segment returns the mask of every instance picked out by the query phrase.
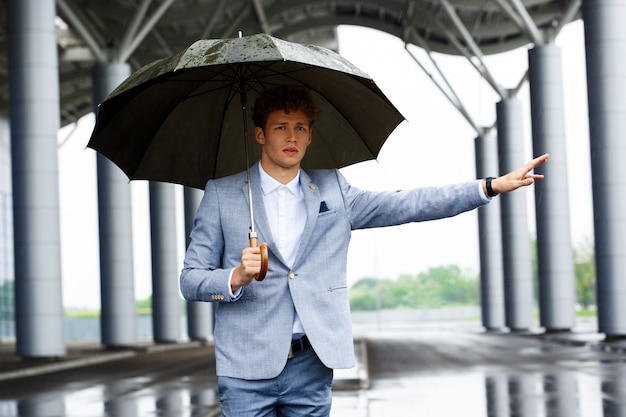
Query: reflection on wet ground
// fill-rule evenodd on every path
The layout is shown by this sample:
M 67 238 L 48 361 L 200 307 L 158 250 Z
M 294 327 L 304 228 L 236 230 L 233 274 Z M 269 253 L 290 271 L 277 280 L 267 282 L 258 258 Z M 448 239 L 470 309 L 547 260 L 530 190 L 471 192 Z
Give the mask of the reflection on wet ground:
M 338 395 L 335 400 L 337 416 L 390 416 L 388 415 L 447 417 L 457 416 L 470 417 L 536 417 L 540 416 L 561 417 L 596 417 L 623 416 L 626 410 L 613 401 L 610 405 L 603 401 L 603 394 L 596 378 L 570 373 L 544 376 L 540 373 L 515 375 L 489 375 L 479 371 L 468 371 L 460 373 L 446 371 L 430 375 L 408 376 L 396 378 L 386 378 L 373 381 L 371 389 L 361 393 L 359 397 Z M 347 412 L 339 411 L 345 408 Z M 603 412 L 603 404 L 606 408 Z
M 190 348 L 171 348 L 166 350 L 108 362 L 29 377 L 0 381 L 0 416 L 59 417 L 89 417 L 112 416 L 126 417 L 143 416 L 199 416 L 217 415 L 219 401 L 217 397 L 213 350 L 212 346 L 197 345 Z
M 416 330 L 367 334 L 362 340 L 362 370 L 358 374 L 364 384 L 345 383 L 356 374 L 339 373 L 331 417 L 423 416 L 434 417 L 601 417 L 626 416 L 626 351 L 619 344 L 605 345 L 597 335 L 564 335 L 557 337 L 534 335 L 488 334 L 476 330 Z M 0 380 L 0 416 L 62 417 L 143 416 L 201 417 L 219 415 L 212 345 L 175 349 L 29 377 Z
M 431 332 L 380 334 L 367 337 L 370 387 L 357 393 L 336 393 L 334 403 L 335 416 L 379 417 L 383 416 L 476 417 L 602 417 L 626 416 L 626 354 L 619 342 L 609 346 L 600 342 L 597 335 L 563 335 L 551 338 L 531 335 L 483 334 L 467 332 L 440 332 Z
M 125 394 L 114 396 L 105 387 L 101 386 L 76 391 L 58 394 L 50 393 L 38 394 L 18 400 L 12 404 L 8 403 L 0 409 L 0 415 L 7 416 L 28 416 L 37 417 L 70 416 L 74 417 L 103 416 L 206 416 L 216 409 L 217 400 L 214 389 L 200 391 L 164 386 L 161 392 L 148 389 L 130 394 Z

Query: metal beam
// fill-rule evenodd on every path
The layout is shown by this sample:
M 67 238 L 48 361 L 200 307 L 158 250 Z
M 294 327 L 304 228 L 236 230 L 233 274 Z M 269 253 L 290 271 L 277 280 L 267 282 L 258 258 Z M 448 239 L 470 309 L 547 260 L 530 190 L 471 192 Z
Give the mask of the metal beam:
M 404 48 L 414 61 L 431 80 L 440 91 L 461 114 L 476 132 L 480 135 L 481 131 L 467 110 L 437 63 L 433 57 L 431 52 L 423 39 L 416 34 L 413 35 L 419 39 L 420 45 L 427 53 L 428 57 L 439 75 L 447 87 L 447 91 L 422 64 L 418 59 L 408 48 L 408 44 L 405 44 L 405 48 Z
M 261 0 L 253 0 L 255 11 L 262 29 L 264 33 L 271 35 L 272 34 L 263 6 L 261 2 Z
M 440 0 L 442 5 L 447 13 L 456 29 L 460 32 L 463 38 L 476 59 L 481 63 L 481 73 L 489 83 L 501 97 L 505 98 L 505 93 L 492 76 L 484 62 L 484 58 L 481 49 L 476 43 L 472 36 L 459 17 L 454 8 L 449 2 L 448 0 Z M 451 41 L 456 37 L 451 37 Z M 447 30 L 446 33 L 452 33 Z
M 576 15 L 580 10 L 582 6 L 582 0 L 573 0 L 569 5 L 563 14 L 561 19 L 560 19 L 559 23 L 554 32 L 554 38 L 556 38 L 566 24 L 570 23 Z
M 128 47 L 123 51 L 119 51 L 118 57 L 121 62 L 125 62 L 146 37 L 151 30 L 152 30 L 174 1 L 175 0 L 165 0 L 157 9 L 153 15 L 146 21 L 144 25 Z
M 535 23 L 523 4 L 522 4 L 520 0 L 509 0 L 521 18 L 524 24 L 526 31 L 535 45 L 540 45 L 544 43 L 544 38 L 542 34 Z
M 529 38 L 531 38 L 531 34 L 529 34 L 525 25 L 519 14 L 515 12 L 514 8 L 505 0 L 491 0 L 497 3 L 500 7 L 511 19 L 520 29 L 524 31 Z
M 201 36 L 202 39 L 205 39 L 209 37 L 217 21 L 218 16 L 221 15 L 222 12 L 227 1 L 228 0 L 220 0 L 213 13 L 213 14 L 209 20 L 209 22 Z
M 170 46 L 166 41 L 164 37 L 163 37 L 158 29 L 154 28 L 153 28 L 152 32 L 151 32 L 159 44 L 165 51 L 167 55 L 173 55 L 176 53 Z
M 71 24 L 72 28 L 79 34 L 94 55 L 97 61 L 102 62 L 108 61 L 108 57 L 106 51 L 102 46 L 102 43 L 98 42 L 93 32 L 88 29 L 93 26 L 86 22 L 83 16 L 76 9 L 75 5 L 69 0 L 57 0 L 57 4 L 59 8 L 64 14 Z
M 149 7 L 152 0 L 143 0 L 138 8 L 125 32 L 121 41 L 120 42 L 118 50 L 118 55 L 122 55 L 123 51 L 127 50 L 131 43 L 132 38 L 136 35 L 142 21 L 147 13 Z
M 250 4 L 248 3 L 242 10 L 240 14 L 236 16 L 236 17 L 232 22 L 230 26 L 224 31 L 220 37 L 221 38 L 225 38 L 231 36 L 235 32 L 237 28 L 240 24 L 242 20 L 246 17 L 250 10 Z

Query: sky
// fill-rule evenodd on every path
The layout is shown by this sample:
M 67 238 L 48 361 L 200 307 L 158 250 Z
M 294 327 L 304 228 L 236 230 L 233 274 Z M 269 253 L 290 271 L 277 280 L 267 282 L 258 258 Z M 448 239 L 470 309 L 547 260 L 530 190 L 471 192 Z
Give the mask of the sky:
M 387 139 L 377 159 L 343 168 L 342 172 L 351 184 L 364 190 L 394 190 L 467 181 L 476 178 L 474 143 L 476 133 L 410 56 L 401 40 L 385 33 L 366 28 L 343 26 L 338 29 L 340 53 L 370 76 L 407 119 Z M 88 115 L 75 124 L 59 130 L 59 175 L 63 295 L 64 307 L 96 309 L 100 308 L 96 172 L 95 151 L 86 147 L 94 122 L 94 115 Z M 474 274 L 480 272 L 477 212 L 473 211 L 450 219 L 354 232 L 348 257 L 348 284 L 352 284 L 362 277 L 396 278 L 403 274 L 417 275 L 429 268 L 454 264 Z M 572 245 L 577 245 L 593 236 L 588 124 L 584 56 L 584 38 L 582 21 L 566 25 L 556 42 L 562 54 Z M 499 98 L 465 58 L 436 54 L 435 59 L 478 126 L 491 126 L 495 121 L 495 108 Z M 151 294 L 150 236 L 147 182 L 134 180 L 130 185 L 133 204 L 133 224 L 135 267 L 135 297 L 143 300 Z M 516 87 L 528 66 L 528 47 L 523 47 L 511 52 L 486 57 L 487 66 L 502 87 Z M 531 159 L 532 153 L 528 84 L 524 85 L 518 97 L 523 103 L 526 159 Z M 534 234 L 534 197 L 532 189 L 518 191 L 526 193 L 529 212 L 529 234 Z M 184 254 L 184 227 L 179 219 L 180 235 L 178 256 L 181 267 Z M 429 69 L 428 60 L 423 50 L 409 45 L 410 51 Z M 182 213 L 182 186 L 177 199 L 178 210 Z

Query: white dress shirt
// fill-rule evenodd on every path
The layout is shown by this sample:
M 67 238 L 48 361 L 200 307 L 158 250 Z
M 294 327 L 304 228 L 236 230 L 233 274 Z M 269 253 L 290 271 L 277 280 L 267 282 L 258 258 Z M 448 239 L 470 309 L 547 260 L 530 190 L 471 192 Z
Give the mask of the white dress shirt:
M 306 209 L 303 194 L 300 183 L 300 170 L 293 180 L 284 185 L 277 181 L 265 172 L 259 163 L 260 180 L 264 204 L 272 235 L 279 251 L 288 266 L 293 266 L 306 222 Z M 295 312 L 293 331 L 293 335 L 301 335 L 305 333 L 297 313 Z

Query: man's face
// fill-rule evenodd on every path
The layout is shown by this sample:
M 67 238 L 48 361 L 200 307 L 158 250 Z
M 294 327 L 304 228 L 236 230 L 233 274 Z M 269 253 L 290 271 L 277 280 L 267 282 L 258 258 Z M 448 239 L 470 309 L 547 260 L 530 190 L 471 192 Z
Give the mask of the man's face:
M 308 147 L 311 142 L 312 132 L 309 121 L 304 112 L 300 111 L 292 111 L 288 113 L 282 110 L 278 110 L 269 114 L 265 129 L 255 127 L 255 137 L 258 143 L 263 144 L 262 159 L 263 168 L 269 173 L 274 170 L 285 170 L 298 169 Z

